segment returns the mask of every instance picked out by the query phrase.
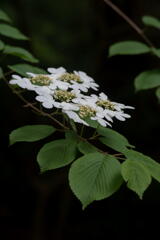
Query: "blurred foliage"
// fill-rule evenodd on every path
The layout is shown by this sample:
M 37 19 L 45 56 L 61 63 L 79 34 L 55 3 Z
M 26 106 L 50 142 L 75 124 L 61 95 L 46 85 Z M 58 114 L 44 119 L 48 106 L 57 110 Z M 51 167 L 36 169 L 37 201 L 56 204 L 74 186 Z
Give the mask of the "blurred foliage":
M 127 137 L 135 144 L 144 152 L 146 149 L 148 154 L 158 155 L 158 141 L 153 145 L 150 136 L 154 134 L 155 138 L 158 138 L 159 126 L 159 118 L 158 116 L 159 106 L 152 92 L 135 94 L 133 84 L 133 80 L 138 73 L 151 68 L 160 62 L 153 56 L 148 55 L 136 56 L 126 56 L 128 57 L 117 56 L 113 58 L 108 58 L 108 50 L 110 45 L 118 41 L 129 40 L 141 41 L 140 37 L 130 28 L 127 23 L 123 20 L 112 10 L 105 5 L 103 1 L 95 0 L 84 0 L 80 1 L 68 0 L 55 1 L 46 0 L 45 2 L 41 0 L 14 0 L 14 4 L 12 0 L 1 0 L 1 8 L 6 11 L 15 24 L 25 35 L 29 36 L 31 41 L 19 44 L 33 53 L 40 61 L 40 66 L 45 68 L 51 66 L 56 67 L 63 66 L 70 70 L 83 70 L 95 78 L 98 83 L 103 86 L 101 90 L 106 92 L 110 98 L 110 96 L 117 101 L 123 102 L 136 107 L 135 113 L 132 115 L 132 119 L 125 124 L 115 124 L 114 128 L 121 131 Z M 9 91 L 6 86 L 1 85 L 1 105 L 3 113 L 6 117 L 7 124 L 3 130 L 8 134 L 9 131 L 23 124 L 33 123 L 36 118 L 33 114 L 21 108 L 21 103 L 17 101 Z M 140 1 L 115 0 L 114 2 L 123 10 L 135 21 L 142 26 L 141 17 L 145 15 L 153 15 L 158 18 L 160 18 L 158 10 L 160 3 L 158 0 L 154 0 L 154 5 L 149 1 L 142 0 Z M 159 33 L 153 29 L 148 29 L 147 33 L 153 40 L 155 44 L 159 47 Z M 10 56 L 8 56 L 11 64 L 16 64 L 15 60 Z M 9 44 L 15 45 L 14 41 L 7 40 Z M 5 103 L 3 100 L 6 95 L 8 100 Z M 14 105 L 16 104 L 17 108 L 13 110 Z M 7 59 L 3 59 L 4 65 Z M 139 127 L 137 131 L 137 124 Z
M 46 1 L 44 6 L 44 1 L 33 1 L 29 0 L 25 1 L 18 1 L 16 0 L 13 5 L 9 4 L 10 11 L 15 21 L 30 37 L 32 40 L 32 47 L 38 58 L 47 65 L 57 66 L 62 65 L 69 68 L 86 68 L 86 65 L 93 69 L 96 67 L 96 62 L 98 51 L 99 53 L 100 37 L 101 33 L 98 24 L 97 17 L 100 12 L 97 15 L 94 1 L 87 0 L 78 2 L 73 0 L 67 1 L 64 0 L 60 1 Z M 8 5 L 5 2 L 4 5 Z
M 31 41 L 27 43 L 21 43 L 21 46 L 31 51 L 40 61 L 42 67 L 54 66 L 53 67 L 63 66 L 70 70 L 84 70 L 103 86 L 101 90 L 104 91 L 116 101 L 127 103 L 136 107 L 132 119 L 125 124 L 119 124 L 114 127 L 135 143 L 140 150 L 158 159 L 159 155 L 159 106 L 155 97 L 152 92 L 134 94 L 133 80 L 138 73 L 151 68 L 160 62 L 153 56 L 148 55 L 142 56 L 117 56 L 111 59 L 107 58 L 109 45 L 119 41 L 130 40 L 141 41 L 138 35 L 114 12 L 100 0 L 44 0 L 0 0 L 0 7 L 5 10 L 18 28 L 26 35 L 30 37 Z M 140 229 L 139 238 L 143 239 L 144 235 L 143 231 L 148 233 L 154 221 L 155 213 L 158 217 L 159 198 L 159 188 L 156 184 L 146 195 L 146 199 L 158 199 L 157 203 L 137 202 L 133 194 L 127 192 L 122 188 L 120 192 L 112 198 L 106 200 L 102 203 L 96 203 L 83 214 L 81 208 L 75 199 L 70 200 L 70 194 L 65 193 L 63 171 L 59 171 L 53 176 L 47 175 L 49 182 L 52 178 L 54 193 L 47 199 L 45 221 L 42 231 L 47 231 L 46 239 L 52 239 L 55 232 L 68 236 L 72 239 L 81 239 L 85 237 L 89 239 L 101 239 L 112 234 L 112 239 L 118 239 L 122 234 L 124 239 L 128 240 L 132 231 L 132 239 L 137 239 L 137 233 Z M 22 103 L 11 93 L 5 83 L 0 83 L 1 121 L 1 133 L 3 141 L 1 147 L 1 166 L 4 170 L 1 175 L 1 188 L 2 194 L 0 208 L 2 216 L 18 216 L 18 221 L 12 220 L 9 226 L 3 221 L 4 228 L 2 232 L 11 239 L 31 239 L 29 230 L 24 230 L 33 223 L 33 210 L 35 211 L 40 192 L 30 183 L 34 180 L 34 184 L 39 186 L 35 174 L 38 170 L 34 162 L 35 150 L 39 151 L 37 145 L 31 144 L 28 148 L 22 144 L 8 153 L 8 135 L 11 130 L 26 124 L 34 124 L 39 117 L 22 107 Z M 160 18 L 160 1 L 138 0 L 131 1 L 125 0 L 114 0 L 113 2 L 126 12 L 134 21 L 141 25 L 141 16 L 150 15 Z M 160 48 L 160 35 L 156 30 L 150 29 L 147 33 Z M 46 183 L 40 179 L 45 195 L 49 191 Z M 11 64 L 16 64 L 15 60 L 10 57 Z M 61 227 L 56 228 L 60 222 L 64 223 Z M 152 223 L 148 219 L 148 215 L 151 215 Z M 152 230 L 152 238 L 154 238 L 153 233 L 157 234 Z M 156 140 L 153 144 L 153 135 Z M 16 159 L 12 161 L 13 154 Z M 40 123 L 45 123 L 41 118 Z M 14 43 L 8 40 L 8 44 Z M 129 199 L 129 205 L 125 204 Z M 155 228 L 159 229 L 155 222 Z M 64 237 L 59 236 L 58 240 Z
M 133 80 L 138 73 L 159 64 L 154 56 L 144 56 L 124 57 L 118 56 L 111 59 L 108 56 L 108 49 L 111 44 L 118 41 L 129 40 L 141 41 L 140 37 L 130 28 L 130 26 L 100 0 L 84 0 L 80 1 L 70 0 L 53 1 L 47 0 L 45 2 L 41 0 L 15 0 L 14 3 L 10 0 L 1 0 L 1 6 L 13 20 L 14 24 L 25 34 L 32 40 L 28 43 L 23 43 L 22 46 L 32 50 L 33 54 L 39 59 L 43 68 L 52 66 L 54 67 L 63 66 L 70 70 L 81 70 L 85 71 L 95 79 L 110 96 L 117 101 L 127 103 L 136 107 L 136 113 L 126 126 L 121 125 L 115 126 L 124 131 L 126 136 L 131 135 L 134 142 L 138 141 L 140 145 L 142 141 L 146 141 L 146 145 L 150 145 L 150 139 L 144 138 L 146 131 L 150 131 L 148 137 L 159 124 L 159 118 L 157 118 L 158 104 L 157 106 L 155 97 L 150 97 L 151 93 L 141 93 L 135 96 Z M 159 0 L 154 0 L 154 5 L 149 1 L 142 0 L 140 1 L 115 0 L 114 2 L 123 10 L 135 21 L 142 26 L 141 17 L 144 15 L 153 15 L 159 19 L 160 15 L 157 9 L 160 4 Z M 147 33 L 153 40 L 155 44 L 159 47 L 159 40 L 158 32 L 153 29 L 149 29 Z M 134 129 L 138 123 L 140 126 L 138 136 Z M 143 119 L 146 119 L 145 124 Z M 10 60 L 15 64 L 11 58 Z

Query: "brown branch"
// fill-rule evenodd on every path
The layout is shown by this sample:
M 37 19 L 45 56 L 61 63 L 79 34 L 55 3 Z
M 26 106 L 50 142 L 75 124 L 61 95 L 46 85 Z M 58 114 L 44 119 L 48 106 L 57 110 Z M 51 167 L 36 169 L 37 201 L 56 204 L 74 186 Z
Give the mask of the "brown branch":
M 34 112 L 38 113 L 43 116 L 50 118 L 52 120 L 60 126 L 63 128 L 61 129 L 57 129 L 57 130 L 62 131 L 62 129 L 66 130 L 69 130 L 69 128 L 67 127 L 52 116 L 52 115 L 45 112 L 44 112 L 35 106 L 36 103 L 31 103 L 26 100 L 18 91 L 12 89 L 12 88 L 5 77 L 4 75 L 3 79 L 11 90 L 25 103 L 24 107 L 30 107 Z M 98 134 L 94 136 L 87 139 L 79 135 L 78 134 L 78 138 L 82 141 L 89 143 L 88 139 L 89 140 L 92 140 L 98 137 L 99 136 Z M 103 152 L 105 151 L 101 150 L 95 146 L 94 146 L 97 150 L 99 152 L 105 155 L 108 155 L 108 152 Z M 113 156 L 119 156 L 124 155 L 120 153 L 116 153 L 118 154 L 114 154 Z
M 155 48 L 155 47 L 151 41 L 149 39 L 144 33 L 142 29 L 132 20 L 119 8 L 113 3 L 109 0 L 104 0 L 105 3 L 110 7 L 120 16 L 136 31 L 143 39 L 150 47 Z
M 68 130 L 68 127 L 67 127 L 60 122 L 49 114 L 45 112 L 42 111 L 36 107 L 31 103 L 30 103 L 24 98 L 22 98 L 24 97 L 15 91 L 13 92 L 25 103 L 26 103 L 25 107 L 29 107 L 33 109 L 35 111 L 43 116 L 45 116 L 49 118 L 59 125 L 60 126 L 65 129 Z
M 8 86 L 13 92 L 14 93 L 25 103 L 24 107 L 29 107 L 36 112 L 42 115 L 43 116 L 50 118 L 50 119 L 63 128 L 63 129 L 68 130 L 69 128 L 64 125 L 56 119 L 54 117 L 53 118 L 51 114 L 41 111 L 41 110 L 34 106 L 35 105 L 31 103 L 26 100 L 20 93 L 15 90 L 13 90 L 11 86 L 9 84 L 5 77 L 3 77 L 4 81 L 6 82 Z

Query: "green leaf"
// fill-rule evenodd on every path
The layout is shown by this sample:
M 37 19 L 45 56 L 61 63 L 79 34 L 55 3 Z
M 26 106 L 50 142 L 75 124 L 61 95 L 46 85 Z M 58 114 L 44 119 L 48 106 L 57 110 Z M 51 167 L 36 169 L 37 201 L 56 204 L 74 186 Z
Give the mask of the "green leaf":
M 74 123 L 73 119 L 68 118 L 69 121 L 72 128 L 76 133 L 77 131 L 77 130 L 75 122 Z
M 160 58 L 160 49 L 156 48 L 151 48 L 151 52 L 156 56 L 159 58 Z
M 27 77 L 25 76 L 29 76 L 25 73 L 30 72 L 37 74 L 44 74 L 48 73 L 44 70 L 40 68 L 27 64 L 18 64 L 14 65 L 9 65 L 8 67 L 15 72 L 19 73 L 21 75 Z
M 16 28 L 11 26 L 10 26 L 6 24 L 0 24 L 0 34 L 10 38 L 21 40 L 27 40 L 29 39 Z
M 0 39 L 0 51 L 4 49 L 4 44 Z
M 156 69 L 158 70 L 152 70 L 143 72 L 136 77 L 135 80 L 134 85 L 135 83 L 135 87 L 137 91 L 142 90 L 144 90 L 154 88 L 158 86 L 160 86 L 160 69 Z
M 98 149 L 88 142 L 84 141 L 80 141 L 78 145 L 78 148 L 81 153 L 86 154 L 96 152 L 98 151 Z
M 4 11 L 0 9 L 0 20 L 8 22 L 11 22 L 11 20 L 8 16 Z
M 134 41 L 122 41 L 124 42 L 119 42 L 114 44 L 110 46 L 109 51 L 109 55 L 110 57 L 116 55 L 130 55 L 141 54 L 150 52 L 150 48 L 145 44 L 140 42 Z
M 78 137 L 77 133 L 71 130 L 67 130 L 65 133 L 65 138 L 73 141 L 78 142 L 79 141 L 79 137 Z
M 143 16 L 142 18 L 142 22 L 147 26 L 155 27 L 156 28 L 160 29 L 160 23 L 159 19 L 156 18 L 151 16 Z
M 4 76 L 3 70 L 0 66 L 0 78 L 1 80 Z
M 6 45 L 4 49 L 4 53 L 7 54 L 13 55 L 19 57 L 24 60 L 27 61 L 34 63 L 36 63 L 39 61 L 35 58 L 34 58 L 32 54 L 26 50 L 22 48 L 13 46 Z
M 96 120 L 92 120 L 89 118 L 85 118 L 84 121 L 88 123 L 90 127 L 97 129 L 100 125 Z
M 158 98 L 159 102 L 160 100 L 160 87 L 158 88 L 157 88 L 155 93 L 157 98 Z
M 122 135 L 115 131 L 109 128 L 99 127 L 97 130 L 97 132 L 101 135 L 105 137 L 100 137 L 99 139 L 102 143 L 115 150 L 119 152 L 123 152 L 122 153 L 126 151 L 128 146 L 133 148 L 134 146 L 130 144 L 126 138 Z
M 89 204 L 95 200 L 101 200 L 110 196 L 119 189 L 123 181 L 121 174 L 121 169 L 120 164 L 117 159 L 110 155 L 104 155 L 100 153 L 90 153 L 76 160 L 71 166 L 69 173 L 69 183 L 71 188 L 73 192 L 81 202 L 83 205 L 83 209 Z
M 50 135 L 56 131 L 57 130 L 53 127 L 48 125 L 29 125 L 18 128 L 12 131 L 9 137 L 10 139 L 10 143 L 11 145 L 17 142 L 25 141 L 26 142 L 32 142 L 40 140 Z
M 75 159 L 76 155 L 76 142 L 70 140 L 62 139 L 60 140 L 56 140 L 44 145 L 39 152 L 37 158 L 39 164 L 42 172 L 49 170 L 52 170 L 58 168 L 63 167 L 69 164 Z
M 140 162 L 136 161 L 134 161 L 127 159 L 122 165 L 122 175 L 124 179 L 127 183 L 127 187 L 132 190 L 136 192 L 142 200 L 142 198 L 144 192 L 147 188 L 151 182 L 151 177 L 148 171 Z
M 141 153 L 134 150 L 129 150 L 124 154 L 129 160 L 136 161 L 137 161 L 146 168 L 147 168 L 153 178 L 155 178 L 159 183 L 160 181 L 160 164 L 158 163 L 154 160 L 148 156 L 145 155 Z

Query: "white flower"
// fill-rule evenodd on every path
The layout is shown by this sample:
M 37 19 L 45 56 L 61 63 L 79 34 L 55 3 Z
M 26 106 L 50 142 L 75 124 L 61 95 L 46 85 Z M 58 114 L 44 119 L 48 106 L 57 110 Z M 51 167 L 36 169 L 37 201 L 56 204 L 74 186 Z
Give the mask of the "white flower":
M 83 94 L 82 98 L 79 98 L 73 99 L 73 102 L 77 103 L 80 109 L 79 113 L 80 117 L 88 117 L 92 120 L 93 120 L 97 121 L 100 125 L 105 126 L 109 125 L 110 126 L 112 125 L 108 122 L 113 122 L 112 118 L 110 116 L 106 116 L 106 113 L 105 113 L 103 108 L 98 106 L 94 97 L 88 96 L 84 96 Z M 106 120 L 104 119 L 105 117 L 106 119 Z
M 30 82 L 31 81 L 32 83 L 34 79 L 36 79 L 35 82 L 34 87 L 36 86 L 37 89 L 36 80 L 38 80 L 39 75 L 41 78 L 42 76 L 42 85 L 41 85 L 39 86 L 38 84 L 38 90 L 41 89 L 42 86 L 44 87 L 45 83 L 45 81 L 44 82 L 43 84 L 43 79 L 44 77 L 44 81 L 46 77 L 47 79 L 48 77 L 48 81 L 46 87 L 45 85 L 46 90 L 47 88 L 49 89 L 48 94 L 50 90 L 50 95 L 52 92 L 52 90 L 54 90 L 58 88 L 62 90 L 67 90 L 69 86 L 69 84 L 65 82 L 57 81 L 56 79 L 56 75 L 55 78 L 53 74 L 49 75 L 48 73 L 48 75 L 40 74 L 26 73 L 30 76 L 31 76 Z M 38 92 L 37 92 L 38 94 L 40 93 Z M 60 72 L 62 72 L 61 70 Z
M 69 103 L 63 102 L 61 103 L 60 104 L 61 108 L 66 111 L 73 110 L 74 111 L 78 111 L 79 110 L 79 106 L 73 103 Z
M 126 114 L 122 111 L 117 111 L 107 110 L 108 109 L 104 110 L 106 120 L 108 116 L 112 118 L 114 117 L 119 120 L 121 121 L 125 121 L 127 117 L 128 118 L 132 117 L 128 114 Z
M 54 82 L 50 85 L 50 89 L 52 90 L 59 89 L 64 90 L 68 90 L 68 89 L 70 85 L 69 83 L 64 82 L 54 79 Z
M 120 103 L 115 102 L 111 102 L 114 104 L 115 110 L 120 111 L 124 109 L 136 109 L 134 107 L 125 105 Z
M 69 88 L 69 83 L 64 82 L 56 80 L 57 79 L 52 76 L 53 75 L 41 74 L 27 73 L 29 77 L 27 78 L 23 78 L 17 75 L 12 75 L 12 79 L 10 80 L 10 84 L 16 84 L 20 87 L 29 90 L 34 91 L 39 95 L 52 95 L 53 91 L 53 90 L 57 89 L 66 90 Z
M 60 68 L 48 68 L 47 71 L 53 75 L 60 74 L 64 74 L 66 71 L 66 69 L 62 67 L 58 67 Z
M 96 110 L 96 115 L 95 117 L 91 117 L 92 120 L 94 120 L 98 121 L 100 125 L 104 126 L 108 126 L 107 125 L 111 127 L 112 125 L 108 122 L 113 122 L 112 118 L 109 116 L 108 117 L 104 110 L 100 107 L 97 107 Z
M 49 87 L 53 80 L 50 76 L 42 74 L 40 74 L 26 73 L 31 77 L 25 78 L 27 77 L 21 77 L 17 75 L 12 75 L 12 78 L 9 83 L 11 84 L 15 84 L 25 89 L 30 90 L 37 92 L 37 94 L 50 94 L 51 92 L 51 91 Z
M 52 95 L 46 95 L 36 96 L 36 100 L 42 103 L 42 106 L 49 109 L 56 107 L 56 108 L 60 108 L 66 110 L 71 110 L 78 111 L 79 109 L 78 105 L 72 102 L 72 100 L 77 98 L 77 99 L 81 97 L 80 91 L 77 90 L 76 92 L 75 90 L 69 91 L 56 89 L 56 90 L 52 92 Z
M 59 102 L 54 99 L 53 96 L 49 95 L 44 95 L 46 96 L 36 96 L 36 100 L 42 103 L 42 105 L 44 108 L 51 109 L 55 107 L 60 109 L 69 110 L 77 110 L 79 109 L 78 106 L 77 106 L 74 104 L 73 103 Z
M 106 127 L 108 124 L 111 128 L 112 125 L 102 118 L 97 116 L 93 117 L 91 117 L 91 119 L 97 121 L 101 126 Z
M 92 120 L 96 121 L 101 125 L 105 127 L 110 126 L 113 121 L 113 117 L 121 121 L 125 121 L 127 117 L 130 118 L 129 114 L 124 113 L 124 109 L 134 109 L 133 107 L 129 106 L 119 103 L 110 101 L 107 95 L 103 92 L 98 95 L 93 94 L 91 95 L 85 95 L 81 93 L 83 92 L 87 93 L 90 88 L 96 91 L 98 90 L 99 85 L 95 83 L 95 81 L 84 72 L 80 71 L 75 71 L 72 73 L 68 73 L 65 68 L 62 67 L 58 68 L 48 68 L 48 72 L 51 74 L 40 74 L 28 73 L 28 78 L 21 77 L 17 75 L 12 75 L 12 79 L 10 80 L 10 84 L 16 84 L 22 88 L 29 90 L 35 91 L 38 95 L 35 99 L 40 102 L 44 108 L 50 109 L 55 108 L 61 109 L 68 117 L 76 122 L 89 126 L 87 122 L 86 122 L 88 118 Z
M 108 101 L 114 105 L 115 110 L 120 111 L 123 109 L 134 109 L 134 107 L 125 105 L 121 103 L 113 102 L 109 101 L 108 96 L 102 92 L 102 93 L 99 94 L 99 100 L 101 100 Z M 96 97 L 96 95 L 93 96 Z
M 62 110 L 62 113 L 63 111 L 66 115 L 67 113 L 67 116 L 71 119 L 75 121 L 73 122 L 77 122 L 83 124 L 87 126 L 89 126 L 88 122 L 87 124 L 83 119 L 81 119 L 77 113 L 73 111 Z
M 83 95 L 81 94 L 79 90 L 74 90 L 68 91 L 70 90 L 64 90 L 56 89 L 53 93 L 53 98 L 57 99 L 60 102 L 71 102 L 75 103 L 77 99 L 78 102 L 78 99 L 81 99 Z
M 73 99 L 73 102 L 78 104 L 81 105 L 85 105 L 95 108 L 97 108 L 96 101 L 94 101 L 92 97 L 81 94 L 79 98 Z
M 43 86 L 33 89 L 37 94 L 42 96 L 45 95 L 51 95 L 53 91 L 48 87 L 46 86 Z
M 12 78 L 9 83 L 13 85 L 17 85 L 24 89 L 32 90 L 33 88 L 32 84 L 31 83 L 28 78 L 23 78 L 17 75 L 12 75 Z
M 50 95 L 46 95 L 42 96 L 36 96 L 36 100 L 42 103 L 42 105 L 44 108 L 51 109 L 55 107 L 57 108 L 61 108 L 60 103 L 54 100 L 52 96 Z
M 88 92 L 88 88 L 89 90 L 90 88 L 95 90 L 96 91 L 97 91 L 99 86 L 97 83 L 96 84 L 94 80 L 85 73 L 81 71 L 77 72 L 79 71 L 74 71 L 74 75 L 78 78 L 79 78 L 79 81 L 77 81 L 71 80 L 71 84 L 70 88 L 74 89 L 78 89 L 82 91 L 83 92 Z
M 78 89 L 84 92 L 88 92 L 88 89 L 91 88 L 95 90 L 98 90 L 99 85 L 95 83 L 95 81 L 85 73 L 81 71 L 77 72 L 77 71 L 72 72 L 74 73 L 68 73 L 65 68 L 59 67 L 61 68 L 48 68 L 48 72 L 52 74 L 50 75 L 55 78 L 54 79 L 60 82 L 64 82 L 69 84 L 68 86 L 69 88 L 77 90 Z
M 99 89 L 98 88 L 98 84 L 96 84 L 94 80 L 85 73 L 80 71 L 79 72 L 75 71 L 73 72 L 75 73 L 68 73 L 65 68 L 62 67 L 58 68 L 48 68 L 48 72 L 51 74 L 36 74 L 29 72 L 27 73 L 28 77 L 23 78 L 17 75 L 13 75 L 10 84 L 16 84 L 25 89 L 34 91 L 39 95 L 43 95 L 52 94 L 52 90 L 53 91 L 57 89 L 66 90 L 71 89 L 76 90 L 74 91 L 79 90 L 83 92 L 88 92 L 88 89 L 91 88 L 95 90 Z
M 92 101 L 103 109 L 104 118 L 108 120 L 108 121 L 112 121 L 112 118 L 116 117 L 115 118 L 121 121 L 125 121 L 126 118 L 130 118 L 130 115 L 123 112 L 125 111 L 122 110 L 127 109 L 134 109 L 134 107 L 124 105 L 124 104 L 119 103 L 110 101 L 108 98 L 108 96 L 102 92 L 102 93 L 98 94 L 100 95 L 98 96 L 94 94 L 90 96 L 92 97 L 87 97 L 88 99 L 92 99 L 89 101 Z

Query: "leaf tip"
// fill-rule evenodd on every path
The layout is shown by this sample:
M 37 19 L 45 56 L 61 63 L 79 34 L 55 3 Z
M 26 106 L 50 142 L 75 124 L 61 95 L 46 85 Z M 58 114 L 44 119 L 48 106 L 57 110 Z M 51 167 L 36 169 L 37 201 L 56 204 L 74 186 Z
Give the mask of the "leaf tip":
M 16 142 L 17 141 L 9 140 L 9 147 L 15 144 Z
M 91 203 L 82 202 L 82 209 L 83 211 L 86 210 L 87 206 Z
M 141 193 L 143 192 L 139 193 L 141 192 L 136 192 L 139 197 L 140 200 L 143 200 L 143 193 L 145 192 Z
M 115 55 L 110 51 L 109 50 L 108 57 L 110 58 Z

